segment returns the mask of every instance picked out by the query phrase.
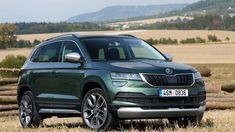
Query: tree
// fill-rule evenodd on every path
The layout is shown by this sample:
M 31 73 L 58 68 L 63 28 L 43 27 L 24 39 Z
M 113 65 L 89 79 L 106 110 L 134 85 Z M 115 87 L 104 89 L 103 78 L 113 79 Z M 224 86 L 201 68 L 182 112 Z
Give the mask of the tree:
M 10 48 L 13 47 L 14 43 L 16 42 L 17 38 L 15 34 L 16 30 L 16 26 L 12 24 L 0 24 L 0 49 Z

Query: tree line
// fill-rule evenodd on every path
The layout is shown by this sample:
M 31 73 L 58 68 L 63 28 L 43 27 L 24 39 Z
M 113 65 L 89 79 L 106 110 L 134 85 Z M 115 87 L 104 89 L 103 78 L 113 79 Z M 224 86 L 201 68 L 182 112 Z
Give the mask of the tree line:
M 88 22 L 78 23 L 68 23 L 64 22 L 56 23 L 48 23 L 44 22 L 40 23 L 36 23 L 32 22 L 34 23 L 15 23 L 14 25 L 16 26 L 17 30 L 16 29 L 16 34 L 30 34 L 47 33 L 65 32 L 70 32 L 87 31 L 100 31 L 111 30 L 111 29 L 105 26 L 104 26 L 97 24 Z

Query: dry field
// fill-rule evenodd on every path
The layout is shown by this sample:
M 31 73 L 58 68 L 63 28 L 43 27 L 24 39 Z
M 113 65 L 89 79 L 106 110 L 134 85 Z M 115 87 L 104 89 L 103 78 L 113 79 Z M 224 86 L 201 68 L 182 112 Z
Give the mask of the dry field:
M 158 49 L 164 53 L 169 53 L 173 55 L 175 63 L 176 62 L 192 64 L 199 64 L 218 63 L 235 63 L 235 43 L 233 44 L 206 44 L 179 45 L 170 45 L 168 46 L 164 45 L 156 46 Z
M 184 19 L 191 20 L 194 18 L 192 17 L 178 16 L 173 16 L 171 17 L 158 18 L 150 19 L 146 19 L 134 21 L 126 21 L 122 22 L 110 23 L 113 24 L 119 24 L 123 25 L 128 24 L 150 24 L 163 22 L 167 21 L 176 20 L 179 18 L 182 20 Z
M 82 35 L 108 35 L 125 34 L 129 34 L 134 35 L 140 38 L 145 39 L 154 38 L 152 39 L 167 38 L 169 37 L 180 40 L 188 38 L 192 38 L 199 37 L 206 39 L 208 35 L 216 35 L 219 39 L 223 41 L 227 37 L 231 38 L 230 39 L 230 42 L 235 42 L 235 32 L 231 31 L 226 31 L 208 30 L 138 30 L 130 31 L 126 30 L 128 31 L 105 31 L 87 32 L 73 32 L 71 33 L 76 33 Z M 63 34 L 70 34 L 68 33 L 51 33 L 47 34 L 38 34 L 22 35 L 18 35 L 18 39 L 21 39 L 33 41 L 35 39 L 41 40 L 45 40 L 52 37 Z
M 111 131 L 129 131 L 133 132 L 138 131 L 164 131 L 189 132 L 187 131 L 194 132 L 194 131 L 201 132 L 206 132 L 204 131 L 213 132 L 234 132 L 235 128 L 235 110 L 215 110 L 211 111 L 207 111 L 205 114 L 202 122 L 199 126 L 195 127 L 191 126 L 186 128 L 179 128 L 178 126 L 170 127 L 167 121 L 168 120 L 151 120 L 131 121 L 133 122 L 128 121 L 120 125 L 118 125 L 118 129 Z M 81 120 L 81 118 L 56 118 L 54 117 L 50 119 L 46 119 L 41 127 L 36 129 L 37 128 L 29 129 L 22 129 L 20 126 L 19 121 L 17 115 L 16 116 L 17 111 L 11 111 L 13 112 L 1 113 L 0 114 L 1 118 L 0 119 L 0 131 L 3 132 L 5 131 L 10 132 L 16 131 L 29 132 L 55 132 L 59 131 L 64 132 L 74 132 L 78 131 L 80 132 L 87 131 L 91 131 L 88 129 L 84 128 L 84 126 Z
M 30 54 L 31 50 L 31 49 L 26 48 L 23 48 L 19 49 L 11 49 L 1 50 L 0 48 L 0 62 L 8 55 L 19 55 L 28 56 Z

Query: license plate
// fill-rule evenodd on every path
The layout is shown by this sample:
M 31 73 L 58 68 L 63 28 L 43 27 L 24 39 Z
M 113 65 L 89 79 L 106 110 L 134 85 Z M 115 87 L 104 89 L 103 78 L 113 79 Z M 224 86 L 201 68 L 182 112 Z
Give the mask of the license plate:
M 187 97 L 188 95 L 188 89 L 162 89 L 160 90 L 159 91 L 159 96 L 162 97 Z

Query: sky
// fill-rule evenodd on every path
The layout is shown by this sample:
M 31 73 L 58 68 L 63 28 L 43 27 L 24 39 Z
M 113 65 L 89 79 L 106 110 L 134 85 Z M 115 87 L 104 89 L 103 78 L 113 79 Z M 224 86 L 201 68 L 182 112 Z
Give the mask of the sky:
M 117 5 L 156 5 L 163 4 L 186 3 L 192 3 L 200 0 L 144 0 L 0 0 L 0 22 L 7 22 L 11 23 L 16 22 L 59 22 L 64 21 L 73 16 L 85 13 L 88 13 L 97 11 L 105 7 Z

